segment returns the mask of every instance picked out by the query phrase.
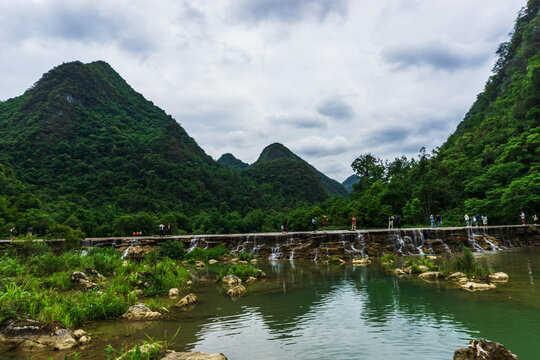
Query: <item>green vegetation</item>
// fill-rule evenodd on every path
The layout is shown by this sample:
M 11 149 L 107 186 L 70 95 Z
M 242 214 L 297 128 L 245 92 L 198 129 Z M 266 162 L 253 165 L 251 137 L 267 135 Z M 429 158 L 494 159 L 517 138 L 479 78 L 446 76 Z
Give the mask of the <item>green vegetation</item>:
M 389 254 L 385 254 L 380 258 L 380 262 L 383 263 L 395 263 L 396 261 L 396 255 L 392 253 L 387 253 Z
M 416 259 L 412 257 L 410 257 L 404 262 L 405 266 L 410 267 L 411 267 L 411 272 L 414 273 L 421 273 L 423 272 L 419 266 L 423 266 L 427 267 L 427 271 L 436 271 L 438 270 L 438 266 L 429 259 L 428 256 L 424 255 L 421 259 Z
M 242 251 L 238 253 L 237 258 L 242 261 L 250 261 L 255 258 L 255 255 L 252 253 L 247 252 L 243 251 Z
M 226 153 L 221 156 L 217 161 L 221 166 L 225 167 L 234 171 L 239 172 L 246 169 L 250 166 L 249 164 L 245 163 L 240 160 L 236 158 L 231 154 L 230 153 Z
M 466 274 L 468 278 L 474 278 L 478 279 L 483 280 L 489 283 L 489 276 L 491 272 L 488 268 L 481 264 L 475 259 L 473 254 L 468 247 L 463 247 L 462 253 L 456 253 L 452 255 L 449 261 L 443 262 L 442 269 L 442 274 L 449 275 L 455 272 L 462 272 Z
M 251 264 L 235 264 L 223 270 L 217 275 L 217 281 L 221 280 L 224 276 L 229 275 L 234 275 L 245 281 L 250 277 L 258 277 L 261 271 L 262 270 L 258 269 Z

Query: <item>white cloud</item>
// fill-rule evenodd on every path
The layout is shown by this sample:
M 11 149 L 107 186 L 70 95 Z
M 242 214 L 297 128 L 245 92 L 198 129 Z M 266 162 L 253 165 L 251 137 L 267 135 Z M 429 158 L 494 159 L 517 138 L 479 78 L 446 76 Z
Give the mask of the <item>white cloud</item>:
M 442 144 L 471 106 L 490 74 L 498 44 L 507 40 L 517 13 L 526 0 L 458 0 L 452 1 L 412 0 L 383 0 L 377 3 L 341 0 L 230 0 L 215 2 L 165 0 L 161 1 L 131 0 L 76 1 L 60 0 L 0 1 L 0 84 L 0 100 L 18 96 L 51 68 L 64 62 L 105 60 L 138 91 L 174 117 L 210 156 L 216 158 L 229 151 L 245 162 L 254 162 L 263 148 L 274 142 L 281 142 L 328 175 L 342 181 L 351 174 L 350 164 L 358 154 L 369 152 L 384 158 L 415 154 L 421 146 L 431 149 Z

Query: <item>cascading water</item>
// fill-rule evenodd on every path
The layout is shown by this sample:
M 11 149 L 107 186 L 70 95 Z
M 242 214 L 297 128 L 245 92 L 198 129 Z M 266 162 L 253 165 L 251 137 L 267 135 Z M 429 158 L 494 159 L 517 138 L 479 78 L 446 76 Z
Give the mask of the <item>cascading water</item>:
M 130 244 L 124 251 L 121 257 L 121 259 L 125 259 L 125 258 L 128 254 L 129 253 L 129 249 L 135 245 L 139 242 L 138 239 L 132 239 L 134 240 L 130 240 Z
M 289 257 L 289 261 L 293 261 L 294 259 L 294 253 L 295 249 L 294 248 L 292 249 L 291 250 Z
M 494 252 L 495 251 L 501 250 L 501 248 L 492 242 L 490 241 L 486 238 L 484 238 L 484 241 L 488 243 Z
M 360 249 L 355 248 L 354 243 L 351 243 L 351 249 L 356 252 L 360 253 L 362 256 L 363 257 L 368 257 L 368 256 L 364 251 L 366 243 L 365 239 L 362 233 L 358 233 L 357 237 L 357 241 L 358 241 L 360 245 Z
M 190 248 L 189 246 L 188 252 L 190 252 L 196 248 L 198 244 L 199 240 L 199 238 L 197 237 L 193 237 L 195 238 L 191 239 L 190 244 Z
M 483 252 L 484 250 L 477 242 L 475 238 L 475 234 L 473 234 L 473 232 L 472 227 L 471 229 L 467 229 L 468 240 L 471 244 L 473 248 L 474 249 L 478 252 Z
M 416 247 L 421 255 L 425 255 L 423 248 L 425 240 L 424 235 L 422 230 L 418 230 L 420 237 L 421 244 Z
M 281 247 L 279 243 L 276 244 L 276 245 L 271 248 L 271 253 L 268 259 L 272 261 L 273 260 L 279 260 L 282 256 Z

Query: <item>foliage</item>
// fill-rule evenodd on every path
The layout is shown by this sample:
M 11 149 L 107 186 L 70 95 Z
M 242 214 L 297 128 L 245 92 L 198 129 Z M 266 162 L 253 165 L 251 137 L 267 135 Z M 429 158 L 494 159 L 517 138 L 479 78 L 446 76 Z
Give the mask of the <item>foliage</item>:
M 230 275 L 234 275 L 238 277 L 244 281 L 246 280 L 250 277 L 257 277 L 260 272 L 260 270 L 255 268 L 253 265 L 249 264 L 235 264 L 227 269 L 226 274 Z
M 255 255 L 252 253 L 247 252 L 243 251 L 242 251 L 238 253 L 237 258 L 242 261 L 249 261 L 255 258 Z
M 449 274 L 455 272 L 462 272 L 466 274 L 470 278 L 474 277 L 489 282 L 490 269 L 477 262 L 471 250 L 467 247 L 463 247 L 463 251 L 460 253 L 453 253 L 451 259 L 443 264 L 444 273 Z
M 167 257 L 174 260 L 182 260 L 186 253 L 182 242 L 180 241 L 169 240 L 160 244 L 159 249 L 159 253 L 160 257 Z
M 385 263 L 396 262 L 396 255 L 392 253 L 387 253 L 389 254 L 385 254 L 380 258 L 380 262 L 382 263 Z

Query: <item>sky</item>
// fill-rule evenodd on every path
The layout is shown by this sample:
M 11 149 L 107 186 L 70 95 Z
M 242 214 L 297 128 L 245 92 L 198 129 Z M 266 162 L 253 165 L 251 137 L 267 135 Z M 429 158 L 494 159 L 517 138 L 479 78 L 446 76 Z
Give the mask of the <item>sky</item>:
M 341 182 L 353 173 L 350 165 L 358 155 L 369 153 L 388 161 L 401 156 L 416 157 L 421 147 L 431 150 L 443 144 L 467 112 L 491 74 L 499 44 L 509 39 L 518 11 L 527 4 L 525 0 L 218 0 L 211 1 L 169 0 L 0 0 L 0 101 L 19 96 L 45 73 L 61 63 L 78 60 L 86 63 L 99 60 L 107 61 L 132 87 L 176 119 L 209 155 L 217 159 L 224 153 L 231 153 L 244 162 L 254 163 L 265 146 L 275 142 L 283 144 L 327 175 Z

